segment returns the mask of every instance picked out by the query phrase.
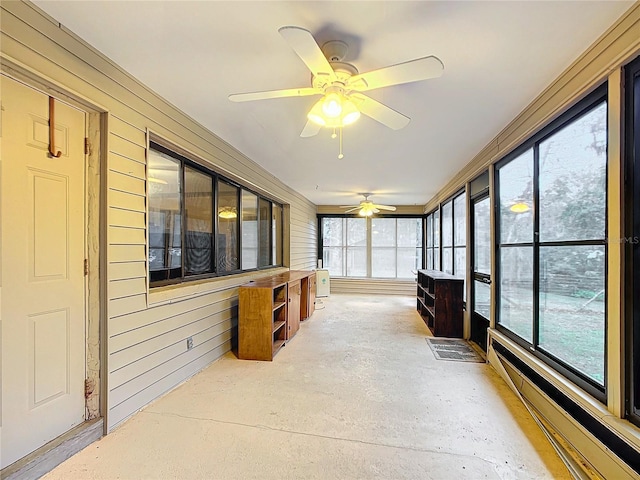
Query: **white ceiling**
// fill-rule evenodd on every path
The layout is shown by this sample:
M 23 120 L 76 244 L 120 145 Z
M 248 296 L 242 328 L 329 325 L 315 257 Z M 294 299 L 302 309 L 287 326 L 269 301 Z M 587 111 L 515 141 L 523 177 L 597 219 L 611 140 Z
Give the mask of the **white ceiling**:
M 474 1 L 370 2 L 342 1 L 303 2 L 259 1 L 37 1 L 33 2 L 180 109 L 316 204 L 334 205 L 359 202 L 358 192 L 374 192 L 374 202 L 398 205 L 424 204 L 634 2 L 627 1 L 505 2 Z M 299 138 L 308 111 L 318 97 L 285 98 L 232 104 L 227 97 L 232 93 L 310 86 L 310 72 L 277 31 L 283 25 L 296 25 L 310 30 L 320 44 L 333 39 L 345 40 L 351 47 L 345 59 L 363 72 L 433 54 L 446 65 L 443 77 L 371 91 L 369 95 L 413 119 L 403 130 L 393 131 L 365 116 L 344 130 L 344 159 L 337 159 L 338 145 L 326 129 L 314 138 Z

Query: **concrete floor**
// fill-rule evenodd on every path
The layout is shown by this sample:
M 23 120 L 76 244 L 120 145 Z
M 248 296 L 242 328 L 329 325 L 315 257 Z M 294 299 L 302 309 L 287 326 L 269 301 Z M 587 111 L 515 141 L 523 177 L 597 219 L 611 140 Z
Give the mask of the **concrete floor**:
M 436 360 L 424 338 L 430 334 L 415 309 L 414 297 L 375 297 L 348 295 L 333 295 L 322 300 L 325 307 L 303 323 L 297 336 L 280 351 L 273 362 L 239 361 L 231 352 L 173 391 L 146 408 L 102 440 L 96 442 L 46 475 L 48 479 L 291 479 L 568 479 L 572 478 L 526 410 L 489 364 Z

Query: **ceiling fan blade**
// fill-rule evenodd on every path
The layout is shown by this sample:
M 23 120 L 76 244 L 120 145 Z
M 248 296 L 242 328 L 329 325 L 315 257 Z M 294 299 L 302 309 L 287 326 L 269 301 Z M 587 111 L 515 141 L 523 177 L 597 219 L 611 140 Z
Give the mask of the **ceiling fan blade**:
M 276 98 L 306 96 L 314 95 L 323 93 L 321 90 L 309 87 L 307 88 L 299 88 L 278 90 L 246 93 L 234 94 L 229 95 L 229 100 L 235 102 L 241 102 L 259 100 Z
M 346 206 L 341 206 L 338 208 L 358 208 L 361 206 L 359 205 L 350 205 Z
M 360 206 L 358 206 L 356 207 L 351 209 L 344 212 L 345 214 L 347 213 L 351 213 L 360 209 Z
M 279 29 L 279 32 L 285 39 L 310 70 L 314 76 L 327 76 L 329 82 L 335 81 L 336 77 L 335 73 L 322 51 L 309 31 L 300 27 L 292 26 L 284 26 Z
M 356 106 L 361 112 L 382 124 L 394 130 L 398 130 L 404 128 L 410 122 L 410 118 L 375 100 L 363 94 L 353 94 L 349 96 L 356 100 Z
M 346 87 L 358 91 L 366 91 L 383 87 L 424 80 L 441 76 L 444 70 L 444 66 L 440 59 L 434 56 L 429 56 L 421 58 L 357 75 L 351 77 L 348 81 Z
M 379 209 L 375 208 L 373 208 L 372 211 L 374 213 L 379 213 Z
M 321 128 L 321 126 L 316 123 L 312 122 L 308 120 L 305 126 L 300 135 L 300 137 L 309 137 L 317 135 Z
M 375 207 L 381 210 L 394 211 L 396 211 L 396 207 L 395 206 L 379 205 L 375 205 Z

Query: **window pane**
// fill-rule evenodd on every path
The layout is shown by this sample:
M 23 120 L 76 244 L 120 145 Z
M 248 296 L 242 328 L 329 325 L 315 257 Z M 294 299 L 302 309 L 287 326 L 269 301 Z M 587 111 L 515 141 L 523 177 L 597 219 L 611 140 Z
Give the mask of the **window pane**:
M 433 250 L 432 248 L 428 248 L 427 251 L 427 262 L 426 269 L 433 269 Z
M 434 264 L 433 269 L 436 270 L 440 270 L 440 249 L 438 248 L 434 248 L 433 253 L 433 258 Z
M 418 218 L 397 218 L 397 247 L 420 247 L 422 244 L 422 219 Z
M 436 247 L 440 245 L 440 215 L 439 210 L 436 210 L 433 214 L 433 232 L 434 246 L 437 246 Z
M 490 200 L 487 198 L 474 204 L 474 271 L 487 274 L 490 274 L 491 262 L 490 225 Z
M 219 180 L 217 193 L 218 197 L 218 235 L 216 244 L 217 256 L 217 269 L 219 273 L 224 273 L 234 271 L 239 269 L 238 247 L 238 234 L 239 228 L 238 207 L 238 201 L 239 189 L 236 187 Z
M 463 300 L 466 301 L 466 247 L 454 247 L 454 270 L 453 272 L 456 276 L 464 279 L 463 286 Z
M 267 266 L 271 264 L 270 238 L 271 228 L 270 221 L 271 217 L 270 206 L 271 208 L 271 203 L 263 198 L 259 198 L 259 231 L 258 266 L 261 267 Z
M 181 243 L 181 197 L 180 162 L 161 152 L 149 149 L 149 260 L 150 282 L 182 277 Z
M 453 274 L 453 251 L 452 247 L 442 247 L 442 271 L 449 274 Z
M 339 276 L 337 277 L 345 276 L 345 273 L 343 269 L 343 255 L 344 249 L 341 247 L 323 247 L 323 268 L 329 271 L 330 276 Z
M 347 240 L 346 245 L 351 246 L 359 246 L 366 247 L 367 239 L 367 235 L 366 218 L 346 218 L 347 226 L 346 224 L 347 232 Z
M 453 204 L 451 200 L 443 205 L 442 210 L 442 246 L 447 247 L 453 245 Z
M 247 191 L 242 190 L 242 243 L 241 268 L 244 270 L 257 268 L 258 240 L 258 200 L 257 196 Z
M 406 279 L 415 279 L 415 271 L 421 268 L 422 256 L 422 249 L 413 247 L 413 248 L 408 247 L 406 248 L 397 248 L 397 278 Z
M 555 241 L 603 239 L 605 235 L 606 197 L 607 117 L 607 105 L 603 103 L 556 133 L 540 144 L 540 170 L 539 174 L 540 204 L 540 240 L 544 242 Z
M 462 246 L 466 245 L 466 194 L 462 194 L 454 199 L 454 245 L 458 246 Z
M 433 246 L 433 217 L 434 216 L 430 215 L 427 217 L 426 224 L 426 231 L 427 238 L 426 242 L 428 248 Z
M 282 237 L 282 219 L 283 209 L 280 205 L 273 203 L 272 206 L 272 246 L 273 250 L 272 255 L 272 265 L 282 265 L 282 254 L 283 250 Z
M 540 247 L 539 345 L 547 351 L 580 371 L 604 386 L 605 327 L 605 246 L 564 246 L 562 247 Z
M 499 175 L 500 237 L 500 243 L 529 243 L 533 241 L 533 217 L 532 213 L 533 199 L 533 150 L 530 149 L 498 170 Z
M 396 218 L 372 218 L 371 222 L 372 228 L 372 246 L 379 246 L 396 247 Z
M 474 311 L 481 315 L 486 319 L 490 319 L 490 285 L 474 280 Z
M 366 247 L 347 247 L 347 257 L 346 268 L 347 270 L 346 275 L 350 277 L 367 277 L 366 251 Z
M 454 268 L 453 273 L 457 276 L 462 278 L 466 277 L 465 273 L 466 269 L 466 247 L 454 247 Z
M 323 218 L 322 222 L 323 232 L 322 231 L 323 239 L 323 246 L 342 246 L 344 241 L 343 231 L 344 219 L 340 218 Z
M 186 245 L 185 274 L 189 275 L 213 272 L 212 251 L 213 223 L 212 207 L 213 203 L 213 181 L 211 177 L 187 166 L 185 166 L 185 205 L 186 227 L 185 241 Z
M 372 277 L 377 278 L 396 278 L 396 248 L 383 248 L 379 247 L 377 248 L 372 248 Z
M 510 330 L 526 340 L 532 343 L 533 317 L 533 247 L 501 247 L 500 252 L 500 305 L 498 321 L 502 326 Z

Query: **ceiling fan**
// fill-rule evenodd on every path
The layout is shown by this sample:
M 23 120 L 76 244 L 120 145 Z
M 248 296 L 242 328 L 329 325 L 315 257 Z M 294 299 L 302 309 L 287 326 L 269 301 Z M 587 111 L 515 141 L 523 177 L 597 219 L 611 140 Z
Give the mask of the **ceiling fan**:
M 396 211 L 396 207 L 387 205 L 375 204 L 367 198 L 373 194 L 369 193 L 360 193 L 364 196 L 364 200 L 358 205 L 341 206 L 340 208 L 349 208 L 344 213 L 351 213 L 359 210 L 358 214 L 361 216 L 371 216 L 375 213 L 379 213 L 380 210 L 392 211 Z
M 374 89 L 438 77 L 443 73 L 444 67 L 442 62 L 435 56 L 424 57 L 360 74 L 354 65 L 344 62 L 348 47 L 346 43 L 336 40 L 324 43 L 321 49 L 308 30 L 294 26 L 285 26 L 278 29 L 280 33 L 306 65 L 312 73 L 311 86 L 280 90 L 233 94 L 229 96 L 230 101 L 239 102 L 286 97 L 324 95 L 316 102 L 307 115 L 308 120 L 300 136 L 309 137 L 317 134 L 322 127 L 339 129 L 356 121 L 362 113 L 395 131 L 409 124 L 410 118 L 362 93 Z

